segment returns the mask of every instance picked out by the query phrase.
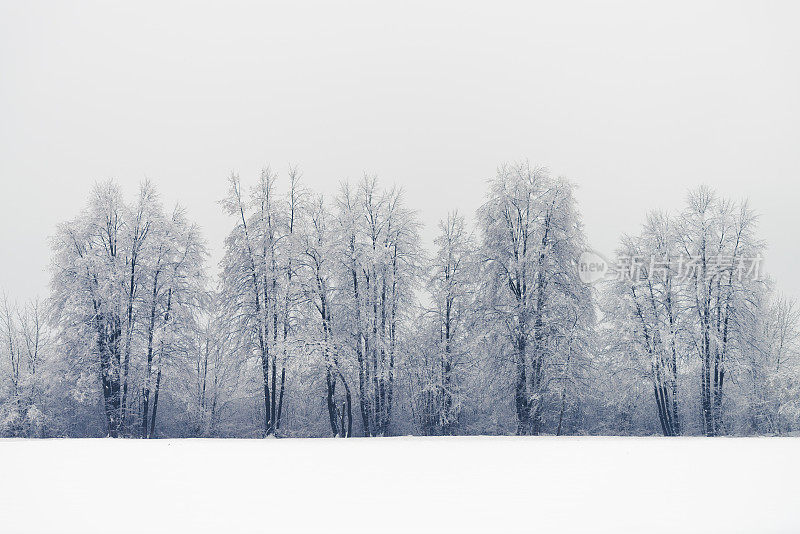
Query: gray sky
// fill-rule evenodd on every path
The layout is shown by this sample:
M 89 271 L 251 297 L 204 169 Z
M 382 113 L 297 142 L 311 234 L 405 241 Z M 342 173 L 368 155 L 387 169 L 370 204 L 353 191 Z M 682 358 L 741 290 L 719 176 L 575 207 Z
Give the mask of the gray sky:
M 706 183 L 733 198 L 747 197 L 762 215 L 761 236 L 770 242 L 766 266 L 787 293 L 800 297 L 798 238 L 800 175 L 800 9 L 788 3 L 699 2 L 505 3 L 318 3 L 241 4 L 221 1 L 215 8 L 196 2 L 0 2 L 0 285 L 14 299 L 47 294 L 48 239 L 57 223 L 78 213 L 94 180 L 116 178 L 130 194 L 144 177 L 154 180 L 167 206 L 179 200 L 204 230 L 216 263 L 231 223 L 215 202 L 225 194 L 225 178 L 232 170 L 252 181 L 265 163 L 282 172 L 291 162 L 301 166 L 307 184 L 320 192 L 334 193 L 341 178 L 359 178 L 366 170 L 404 188 L 409 206 L 419 211 L 430 243 L 437 221 L 454 207 L 471 216 L 483 197 L 486 180 L 503 161 L 529 159 L 579 183 L 578 197 L 591 244 L 600 252 L 612 253 L 622 232 L 636 232 L 650 208 L 680 208 L 688 187 Z

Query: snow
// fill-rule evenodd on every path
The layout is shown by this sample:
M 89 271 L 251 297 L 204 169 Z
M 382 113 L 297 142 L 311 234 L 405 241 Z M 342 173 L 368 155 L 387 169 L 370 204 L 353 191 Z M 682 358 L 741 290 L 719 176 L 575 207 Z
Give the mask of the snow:
M 0 531 L 5 532 L 371 532 L 644 532 L 779 532 L 800 530 L 800 438 L 647 438 L 549 437 L 527 438 L 498 437 L 416 438 L 375 439 L 181 440 L 0 440 Z

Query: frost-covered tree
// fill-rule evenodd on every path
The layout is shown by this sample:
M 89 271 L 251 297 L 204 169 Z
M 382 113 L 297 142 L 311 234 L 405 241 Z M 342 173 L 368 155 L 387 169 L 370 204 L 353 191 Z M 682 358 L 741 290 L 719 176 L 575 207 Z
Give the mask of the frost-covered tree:
M 681 435 L 682 429 L 679 396 L 679 363 L 684 362 L 691 319 L 676 268 L 680 264 L 675 261 L 683 256 L 675 230 L 674 221 L 663 213 L 651 213 L 640 236 L 624 236 L 619 255 L 630 262 L 636 262 L 635 271 L 619 278 L 608 290 L 604 312 L 612 328 L 608 335 L 609 345 L 606 349 L 626 359 L 632 371 L 651 383 L 660 428 L 665 436 Z
M 67 344 L 66 350 L 76 356 L 75 368 L 95 370 L 101 386 L 103 407 L 109 436 L 119 436 L 122 424 L 121 398 L 122 394 L 121 370 L 123 358 L 126 301 L 130 291 L 125 291 L 125 281 L 128 277 L 124 247 L 124 207 L 119 188 L 111 182 L 95 186 L 88 207 L 80 216 L 60 226 L 53 243 L 54 253 L 54 271 L 51 285 L 54 316 L 63 343 Z
M 162 367 L 179 349 L 181 336 L 188 330 L 201 299 L 204 283 L 202 267 L 205 251 L 197 227 L 188 221 L 180 208 L 176 208 L 171 217 L 166 216 L 151 185 L 143 183 L 137 202 L 132 206 L 126 205 L 116 184 L 108 182 L 95 186 L 88 206 L 78 217 L 60 226 L 53 240 L 54 259 L 51 287 L 51 317 L 59 335 L 60 349 L 67 357 L 78 386 L 93 388 L 92 376 L 97 377 L 108 435 L 150 435 L 155 423 Z
M 43 311 L 39 301 L 35 300 L 23 306 L 13 306 L 4 294 L 0 307 L 0 334 L 2 338 L 0 353 L 0 436 L 23 437 L 45 436 L 52 423 L 46 416 L 46 403 L 50 385 L 47 381 L 53 378 L 46 373 L 49 355 L 50 341 Z
M 221 284 L 221 297 L 227 311 L 226 319 L 238 328 L 238 335 L 247 351 L 260 362 L 263 397 L 263 435 L 272 435 L 280 429 L 285 392 L 287 363 L 292 353 L 290 346 L 300 298 L 300 290 L 295 274 L 300 264 L 300 239 L 295 227 L 302 216 L 303 196 L 297 171 L 290 170 L 290 186 L 288 195 L 282 196 L 277 192 L 277 176 L 268 168 L 262 171 L 259 181 L 248 196 L 244 194 L 238 177 L 231 176 L 228 196 L 223 202 L 224 209 L 238 220 L 226 241 L 226 250 L 222 265 Z
M 347 372 L 347 363 L 342 355 L 343 347 L 348 341 L 344 336 L 343 324 L 346 318 L 340 302 L 346 295 L 338 283 L 342 278 L 341 274 L 337 277 L 337 268 L 341 269 L 342 264 L 337 255 L 334 220 L 324 203 L 323 198 L 319 197 L 310 208 L 305 231 L 303 235 L 304 248 L 300 263 L 301 284 L 307 300 L 306 317 L 307 327 L 303 329 L 306 349 L 321 356 L 321 366 L 324 370 L 325 403 L 332 434 L 336 437 L 349 437 L 353 435 L 353 396 Z
M 439 224 L 440 234 L 435 240 L 436 254 L 428 264 L 426 288 L 431 301 L 420 321 L 421 328 L 416 339 L 415 357 L 408 369 L 414 380 L 411 392 L 419 424 L 425 435 L 447 435 L 457 433 L 460 413 L 467 402 L 466 393 L 466 376 L 474 371 L 472 359 L 476 357 L 477 350 L 471 330 L 475 319 L 474 306 L 477 269 L 474 244 L 462 216 L 454 212 Z
M 710 188 L 702 187 L 689 193 L 686 210 L 679 216 L 677 232 L 679 247 L 692 262 L 689 280 L 685 288 L 687 305 L 694 319 L 689 330 L 691 346 L 698 357 L 700 365 L 699 374 L 702 430 L 707 436 L 715 436 L 725 432 L 723 405 L 725 381 L 728 367 L 747 350 L 743 342 L 746 330 L 759 310 L 755 304 L 766 288 L 764 283 L 751 271 L 754 265 L 753 260 L 761 256 L 764 245 L 755 235 L 757 218 L 746 202 L 736 203 L 720 198 Z
M 736 203 L 720 198 L 708 188 L 701 187 L 688 195 L 686 208 L 676 216 L 652 213 L 639 236 L 625 236 L 619 253 L 624 260 L 623 273 L 606 293 L 604 309 L 614 341 L 608 348 L 630 363 L 632 368 L 651 383 L 655 409 L 664 436 L 683 433 L 686 419 L 699 421 L 702 434 L 713 436 L 726 432 L 725 413 L 736 413 L 740 398 L 725 400 L 731 373 L 741 371 L 745 362 L 752 361 L 756 346 L 763 347 L 763 340 L 756 341 L 759 324 L 769 312 L 765 306 L 768 286 L 758 276 L 757 267 L 764 245 L 755 235 L 757 219 L 746 203 Z
M 420 273 L 420 248 L 417 219 L 414 213 L 405 207 L 401 191 L 396 189 L 383 190 L 374 177 L 365 177 L 355 189 L 345 183 L 337 199 L 337 238 L 340 276 L 344 278 L 341 287 L 346 287 L 346 301 L 343 307 L 343 324 L 350 336 L 349 350 L 354 354 L 357 368 L 359 408 L 364 435 L 381 437 L 389 432 L 394 402 L 399 340 L 411 315 L 415 289 Z
M 537 434 L 542 431 L 543 413 L 552 379 L 550 366 L 556 358 L 564 358 L 577 339 L 570 332 L 584 332 L 593 319 L 590 289 L 579 280 L 575 262 L 586 243 L 572 192 L 574 186 L 562 179 L 554 179 L 544 170 L 523 164 L 503 165 L 490 182 L 489 198 L 478 213 L 482 241 L 480 251 L 483 268 L 482 304 L 487 328 L 497 332 L 503 341 L 503 356 L 513 364 L 513 394 L 518 434 Z
M 734 413 L 738 418 L 738 432 L 749 434 L 781 434 L 796 431 L 800 425 L 800 339 L 800 312 L 794 300 L 769 294 L 764 296 L 763 302 L 759 302 L 759 312 L 754 317 L 754 321 L 745 332 L 745 356 L 735 369 L 737 377 L 734 393 L 737 399 Z
M 192 337 L 196 329 L 197 316 L 203 308 L 205 297 L 205 280 L 200 268 L 205 252 L 196 226 L 188 222 L 182 210 L 176 209 L 169 220 L 156 227 L 158 234 L 151 242 L 149 271 L 145 280 L 146 294 L 144 335 L 146 339 L 145 360 L 141 371 L 143 375 L 141 381 L 140 436 L 151 437 L 155 434 L 159 395 L 162 390 L 162 377 L 167 368 L 177 368 L 190 354 Z

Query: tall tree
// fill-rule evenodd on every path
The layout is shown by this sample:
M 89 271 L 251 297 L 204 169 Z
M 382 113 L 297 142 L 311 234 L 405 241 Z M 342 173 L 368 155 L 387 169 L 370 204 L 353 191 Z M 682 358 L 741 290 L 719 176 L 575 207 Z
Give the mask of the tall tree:
M 580 322 L 592 321 L 589 289 L 578 278 L 574 262 L 585 246 L 585 240 L 572 193 L 573 186 L 562 179 L 552 179 L 544 169 L 530 167 L 528 163 L 501 166 L 490 184 L 489 198 L 478 212 L 482 240 L 480 253 L 483 266 L 483 306 L 488 327 L 500 333 L 514 367 L 513 390 L 518 434 L 537 434 L 542 430 L 543 412 L 548 383 L 546 373 L 554 355 L 563 351 L 560 318 L 576 315 Z
M 351 437 L 353 430 L 352 393 L 341 352 L 342 345 L 341 306 L 337 303 L 343 292 L 337 287 L 336 274 L 337 260 L 332 221 L 332 217 L 326 208 L 322 197 L 319 197 L 309 210 L 309 218 L 304 236 L 304 252 L 300 263 L 303 287 L 310 306 L 306 320 L 312 328 L 306 329 L 308 344 L 321 354 L 324 370 L 325 400 L 331 432 L 336 437 Z
M 98 376 L 108 435 L 114 437 L 134 432 L 125 426 L 130 410 L 129 386 L 134 368 L 138 370 L 136 396 L 149 400 L 151 385 L 151 367 L 156 351 L 159 364 L 169 357 L 170 335 L 184 330 L 196 307 L 204 283 L 202 265 L 205 252 L 197 228 L 187 221 L 181 209 L 176 209 L 171 219 L 165 216 L 153 188 L 147 182 L 142 186 L 137 204 L 132 208 L 126 205 L 116 183 L 106 182 L 95 186 L 88 206 L 78 217 L 60 226 L 53 240 L 54 257 L 51 302 L 52 317 L 64 347 L 73 358 L 72 367 L 82 371 L 91 369 Z M 152 429 L 157 403 L 154 399 L 151 420 Z M 160 379 L 156 379 L 155 394 L 157 399 Z M 136 321 L 147 317 L 139 329 Z M 146 419 L 149 408 L 145 407 L 142 417 Z
M 259 181 L 246 198 L 243 194 L 238 176 L 231 176 L 228 196 L 222 203 L 228 213 L 237 218 L 236 225 L 226 240 L 226 251 L 222 266 L 222 297 L 228 312 L 228 320 L 235 324 L 251 353 L 259 359 L 263 394 L 264 436 L 272 435 L 280 428 L 286 382 L 286 362 L 291 355 L 288 350 L 295 312 L 298 302 L 298 289 L 294 274 L 299 264 L 296 225 L 302 216 L 303 194 L 299 184 L 299 173 L 290 169 L 290 189 L 286 198 L 281 198 L 276 189 L 277 176 L 268 168 L 262 171 Z M 279 363 L 282 370 L 278 376 Z
M 625 259 L 625 272 L 613 285 L 605 301 L 610 305 L 605 310 L 609 322 L 613 324 L 611 343 L 614 351 L 632 360 L 636 369 L 651 382 L 660 427 L 665 436 L 673 436 L 682 434 L 681 415 L 679 409 L 679 363 L 683 359 L 689 318 L 681 291 L 681 274 L 676 270 L 680 264 L 676 261 L 682 257 L 673 220 L 663 214 L 655 212 L 649 215 L 641 236 L 624 236 L 620 256 Z
M 453 211 L 439 225 L 440 235 L 435 239 L 436 253 L 428 267 L 426 288 L 430 296 L 430 303 L 425 314 L 428 324 L 420 332 L 431 336 L 430 340 L 419 339 L 420 349 L 424 352 L 418 360 L 413 370 L 417 377 L 417 386 L 414 392 L 421 426 L 424 433 L 435 435 L 451 435 L 457 431 L 460 413 L 465 404 L 464 375 L 470 367 L 469 359 L 475 348 L 469 329 L 474 323 L 473 307 L 475 296 L 476 277 L 475 248 L 462 216 Z
M 346 277 L 348 289 L 346 313 L 358 369 L 359 403 L 363 432 L 369 436 L 380 436 L 388 434 L 392 414 L 398 354 L 398 336 L 401 332 L 402 322 L 408 315 L 415 285 L 419 277 L 420 251 L 417 220 L 414 213 L 404 207 L 401 191 L 396 189 L 386 190 L 380 188 L 375 177 L 365 177 L 354 191 L 347 183 L 343 186 L 338 198 L 338 235 L 340 264 Z
M 757 218 L 746 202 L 736 203 L 721 199 L 710 188 L 702 187 L 689 193 L 686 210 L 680 216 L 677 231 L 679 246 L 691 263 L 688 279 L 685 289 L 689 308 L 694 317 L 691 330 L 691 343 L 700 361 L 701 420 L 704 434 L 713 437 L 724 432 L 723 404 L 725 379 L 731 359 L 742 355 L 743 326 L 752 323 L 753 314 L 757 313 L 755 303 L 766 286 L 750 271 L 759 265 L 753 261 L 762 255 L 763 243 L 755 237 Z
M 640 236 L 625 236 L 619 252 L 624 263 L 621 275 L 604 298 L 607 321 L 615 338 L 609 348 L 633 363 L 652 385 L 654 404 L 662 432 L 669 436 L 682 433 L 685 426 L 679 410 L 683 403 L 678 399 L 681 391 L 699 393 L 699 419 L 701 432 L 710 437 L 726 432 L 724 395 L 730 372 L 748 359 L 757 343 L 752 341 L 758 319 L 768 311 L 764 308 L 767 286 L 757 275 L 763 243 L 755 237 L 757 219 L 746 203 L 736 203 L 720 198 L 710 189 L 702 187 L 688 193 L 686 208 L 676 218 L 660 213 L 650 214 Z M 681 376 L 698 381 L 696 390 L 688 383 L 681 384 Z

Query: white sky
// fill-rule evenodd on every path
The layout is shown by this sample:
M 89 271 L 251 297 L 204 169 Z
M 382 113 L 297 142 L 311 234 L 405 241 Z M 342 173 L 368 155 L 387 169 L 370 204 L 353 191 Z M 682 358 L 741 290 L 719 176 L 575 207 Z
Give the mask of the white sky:
M 762 215 L 761 236 L 770 242 L 766 266 L 787 293 L 800 297 L 797 184 L 800 173 L 800 9 L 791 3 L 689 2 L 519 3 L 452 4 L 350 2 L 205 5 L 199 2 L 0 2 L 0 287 L 19 300 L 47 292 L 48 239 L 57 223 L 76 215 L 94 181 L 114 177 L 131 193 L 145 176 L 154 180 L 167 206 L 179 200 L 203 227 L 213 254 L 212 273 L 231 223 L 215 202 L 225 194 L 225 178 L 232 170 L 252 181 L 265 163 L 282 172 L 291 162 L 301 166 L 308 186 L 332 194 L 342 178 L 358 179 L 366 170 L 405 188 L 409 206 L 419 211 L 430 243 L 438 220 L 454 207 L 471 216 L 483 198 L 486 180 L 503 161 L 529 159 L 579 183 L 578 197 L 591 244 L 601 252 L 612 253 L 622 232 L 636 232 L 650 208 L 680 208 L 687 189 L 705 182 L 734 199 L 747 196 Z

